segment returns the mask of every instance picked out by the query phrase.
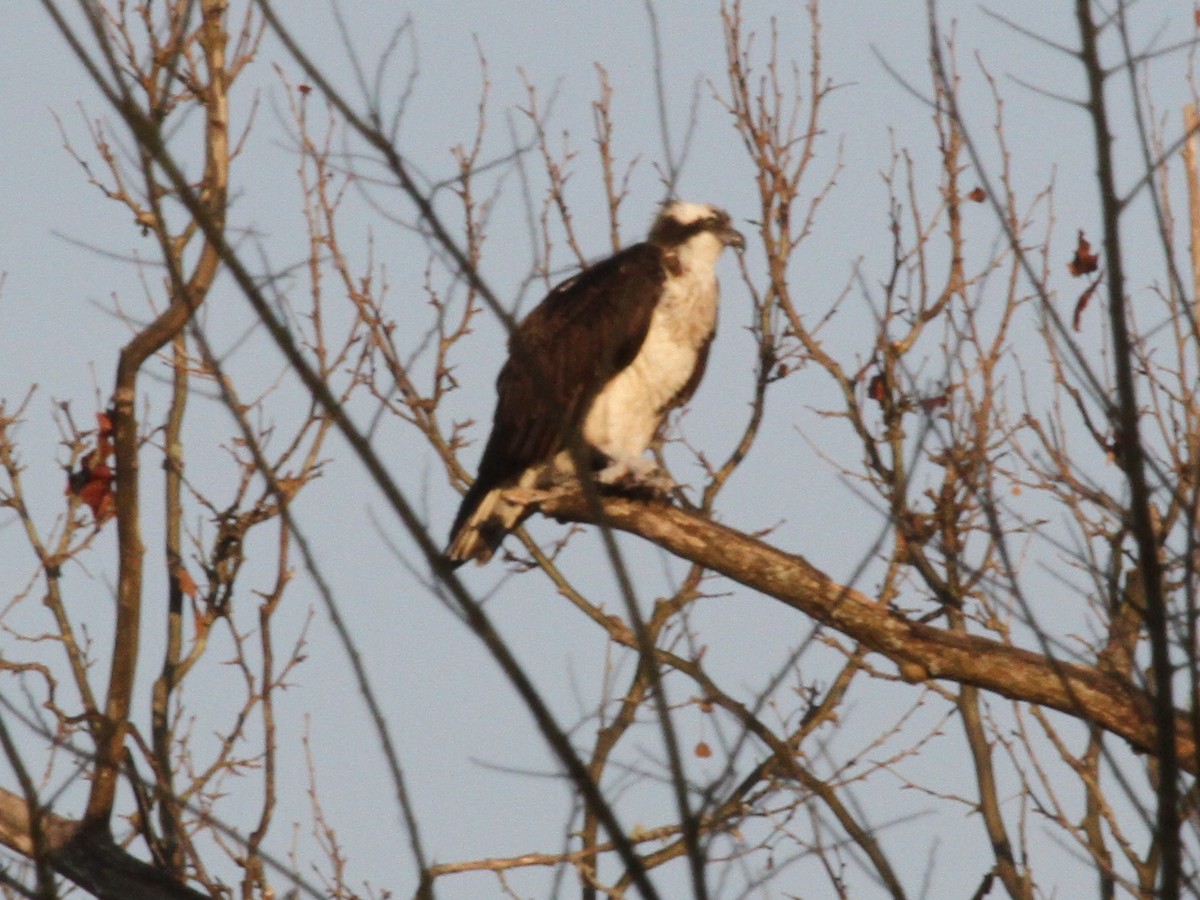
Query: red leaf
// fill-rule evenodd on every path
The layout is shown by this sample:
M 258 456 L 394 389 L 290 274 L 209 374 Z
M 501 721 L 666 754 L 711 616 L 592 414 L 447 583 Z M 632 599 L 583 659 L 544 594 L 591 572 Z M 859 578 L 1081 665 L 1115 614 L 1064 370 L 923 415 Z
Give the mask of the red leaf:
M 881 372 L 874 375 L 868 383 L 867 392 L 868 397 L 878 402 L 882 405 L 887 397 L 887 382 L 884 374 Z
M 982 187 L 977 186 L 972 191 L 967 194 L 967 199 L 977 203 L 983 203 L 987 197 L 986 193 Z
M 90 508 L 97 526 L 102 524 L 115 514 L 115 493 L 113 489 L 114 479 L 112 471 L 108 466 L 102 463 L 89 467 L 86 462 L 83 467 L 71 480 L 69 487 L 77 497 Z
M 113 452 L 114 448 L 113 444 L 114 428 L 111 416 L 108 412 L 101 412 L 96 414 L 97 428 L 96 448 L 92 456 L 96 459 L 106 460 Z
M 111 466 L 113 451 L 113 423 L 111 413 L 99 411 L 96 415 L 97 426 L 95 448 L 82 456 L 78 470 L 69 474 L 66 493 L 79 499 L 91 509 L 97 528 L 115 515 L 115 475 Z
M 1074 256 L 1068 264 L 1068 269 L 1072 276 L 1077 277 L 1094 272 L 1099 268 L 1099 256 L 1092 252 L 1090 243 L 1085 238 L 1084 233 L 1081 229 L 1078 233 L 1078 242 L 1076 251 Z
M 187 596 L 194 600 L 197 593 L 197 586 L 187 570 L 184 566 L 180 565 L 176 572 L 177 577 L 180 590 Z
M 1101 279 L 1097 277 L 1080 296 L 1076 304 L 1073 317 L 1073 329 L 1078 332 L 1081 327 L 1081 317 L 1088 304 L 1100 283 Z
M 932 413 L 936 409 L 948 406 L 949 402 L 949 389 L 940 394 L 929 397 L 924 397 L 919 401 L 922 411 L 928 414 Z

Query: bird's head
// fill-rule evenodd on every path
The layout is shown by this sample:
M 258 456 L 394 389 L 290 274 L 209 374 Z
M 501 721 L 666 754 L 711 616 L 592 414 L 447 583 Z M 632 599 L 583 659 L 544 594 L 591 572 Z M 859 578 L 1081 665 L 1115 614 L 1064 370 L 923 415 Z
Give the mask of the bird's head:
M 743 235 L 732 226 L 729 214 L 723 210 L 711 205 L 672 200 L 663 207 L 650 230 L 648 242 L 662 248 L 678 252 L 686 248 L 693 255 L 709 256 L 714 263 L 724 246 L 732 246 L 740 251 L 746 246 Z

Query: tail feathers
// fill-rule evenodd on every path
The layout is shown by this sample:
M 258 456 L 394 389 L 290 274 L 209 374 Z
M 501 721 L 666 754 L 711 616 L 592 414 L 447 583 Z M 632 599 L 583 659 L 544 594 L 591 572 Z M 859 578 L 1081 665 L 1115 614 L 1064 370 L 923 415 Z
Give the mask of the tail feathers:
M 460 512 L 461 522 L 456 523 L 445 556 L 457 566 L 471 559 L 482 565 L 490 560 L 507 534 L 516 527 L 529 513 L 526 504 L 518 503 L 506 498 L 504 488 L 493 488 L 485 493 L 471 512 L 465 516 Z M 464 500 L 464 509 L 468 509 L 473 498 L 469 494 Z

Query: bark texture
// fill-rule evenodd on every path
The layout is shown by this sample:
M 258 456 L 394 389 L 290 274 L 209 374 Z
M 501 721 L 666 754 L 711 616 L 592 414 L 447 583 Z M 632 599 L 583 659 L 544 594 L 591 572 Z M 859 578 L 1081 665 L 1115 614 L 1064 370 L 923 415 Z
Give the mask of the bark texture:
M 548 498 L 541 505 L 541 512 L 564 521 L 596 523 L 598 510 L 607 526 L 640 536 L 683 558 L 703 566 L 792 607 L 893 661 L 906 680 L 942 679 L 987 690 L 1013 700 L 1049 707 L 1100 727 L 1120 737 L 1141 752 L 1154 753 L 1157 734 L 1150 695 L 1123 679 L 1096 666 L 1063 661 L 981 636 L 956 633 L 905 618 L 869 596 L 835 582 L 801 556 L 780 550 L 752 537 L 674 506 L 619 497 L 601 497 L 597 504 L 582 491 L 570 491 Z M 1183 713 L 1176 713 L 1176 748 L 1183 770 L 1197 772 L 1196 745 Z

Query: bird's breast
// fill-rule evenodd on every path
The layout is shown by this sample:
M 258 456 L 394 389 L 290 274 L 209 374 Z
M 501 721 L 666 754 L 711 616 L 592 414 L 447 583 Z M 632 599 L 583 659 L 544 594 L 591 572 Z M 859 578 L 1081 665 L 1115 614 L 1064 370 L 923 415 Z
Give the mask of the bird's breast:
M 584 421 L 583 436 L 588 443 L 607 452 L 638 456 L 648 448 L 672 403 L 691 378 L 703 348 L 710 339 L 716 324 L 717 288 L 715 277 L 681 277 L 668 279 L 643 343 L 631 364 L 611 378 L 595 399 Z

